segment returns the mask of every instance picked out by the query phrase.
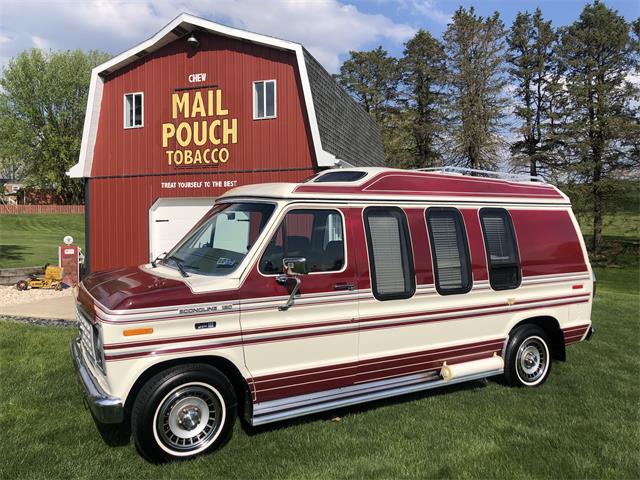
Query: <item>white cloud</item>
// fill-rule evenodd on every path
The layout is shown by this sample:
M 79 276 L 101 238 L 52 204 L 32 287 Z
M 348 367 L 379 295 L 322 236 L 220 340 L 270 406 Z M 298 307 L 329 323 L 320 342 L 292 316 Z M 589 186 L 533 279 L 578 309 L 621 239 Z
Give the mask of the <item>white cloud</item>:
M 415 29 L 405 23 L 398 23 L 383 15 L 361 12 L 357 7 L 334 0 L 270 0 L 216 0 L 212 1 L 184 0 L 177 2 L 166 0 L 121 1 L 117 0 L 53 1 L 24 0 L 20 2 L 10 0 L 3 8 L 3 29 L 16 34 L 18 46 L 10 53 L 14 54 L 27 47 L 23 32 L 28 32 L 34 45 L 37 38 L 63 48 L 95 48 L 115 53 L 125 50 L 149 37 L 181 12 L 186 12 L 233 26 L 302 43 L 329 71 L 336 71 L 347 51 L 369 48 L 385 43 L 400 44 L 412 36 Z
M 0 34 L 0 44 L 3 44 L 11 42 L 13 39 L 13 38 L 7 35 Z
M 51 43 L 46 40 L 38 36 L 32 36 L 31 39 L 33 46 L 39 49 L 47 50 L 51 48 Z
M 452 14 L 447 13 L 440 9 L 436 7 L 433 1 L 429 0 L 412 0 L 411 3 L 411 7 L 416 11 L 424 15 L 428 18 L 442 25 L 447 25 L 451 20 Z

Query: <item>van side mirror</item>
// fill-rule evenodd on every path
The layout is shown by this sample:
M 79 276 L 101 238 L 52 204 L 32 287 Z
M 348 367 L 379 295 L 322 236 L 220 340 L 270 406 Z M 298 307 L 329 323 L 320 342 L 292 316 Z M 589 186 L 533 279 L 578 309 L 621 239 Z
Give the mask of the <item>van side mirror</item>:
M 280 306 L 277 308 L 281 311 L 286 311 L 294 304 L 295 298 L 300 288 L 301 284 L 300 276 L 308 273 L 306 261 L 306 258 L 302 257 L 288 257 L 283 259 L 283 274 L 276 277 L 276 279 L 280 284 L 285 285 L 292 280 L 296 283 L 295 284 L 285 305 Z
M 284 274 L 290 276 L 303 275 L 308 273 L 306 258 L 302 257 L 288 257 L 283 259 L 283 270 Z

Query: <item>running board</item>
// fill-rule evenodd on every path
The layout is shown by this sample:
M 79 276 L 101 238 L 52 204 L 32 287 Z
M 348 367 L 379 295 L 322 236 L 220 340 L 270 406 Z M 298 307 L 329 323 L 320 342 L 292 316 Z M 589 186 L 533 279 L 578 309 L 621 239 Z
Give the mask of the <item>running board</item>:
M 362 403 L 436 388 L 489 377 L 502 374 L 503 368 L 453 378 L 449 380 L 443 380 L 437 372 L 424 373 L 356 385 L 309 394 L 255 404 L 251 424 L 256 426 Z

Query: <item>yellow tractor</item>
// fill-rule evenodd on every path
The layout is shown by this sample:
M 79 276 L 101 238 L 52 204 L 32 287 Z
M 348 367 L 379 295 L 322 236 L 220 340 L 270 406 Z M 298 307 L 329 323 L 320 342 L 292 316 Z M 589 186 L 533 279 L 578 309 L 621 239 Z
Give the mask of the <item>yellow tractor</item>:
M 62 290 L 63 286 L 62 281 L 63 275 L 63 268 L 54 266 L 48 264 L 44 266 L 44 278 L 40 278 L 34 273 L 29 275 L 29 280 L 21 280 L 17 282 L 16 287 L 19 290 L 26 290 L 30 288 Z

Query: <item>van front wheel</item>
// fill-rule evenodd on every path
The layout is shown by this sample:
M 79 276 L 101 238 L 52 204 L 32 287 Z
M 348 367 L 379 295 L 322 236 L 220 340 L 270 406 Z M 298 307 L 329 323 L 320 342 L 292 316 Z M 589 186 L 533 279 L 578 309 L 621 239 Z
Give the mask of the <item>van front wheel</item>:
M 506 351 L 504 377 L 507 384 L 519 387 L 533 387 L 541 385 L 545 382 L 549 375 L 552 363 L 550 344 L 548 337 L 544 330 L 535 325 L 522 325 L 513 331 L 510 335 Z
M 145 458 L 155 463 L 179 459 L 188 459 L 201 454 L 210 452 L 224 445 L 231 435 L 236 416 L 236 400 L 233 388 L 227 378 L 218 370 L 208 365 L 194 364 L 175 367 L 160 373 L 151 378 L 140 391 L 134 403 L 131 414 L 132 430 L 137 448 Z

